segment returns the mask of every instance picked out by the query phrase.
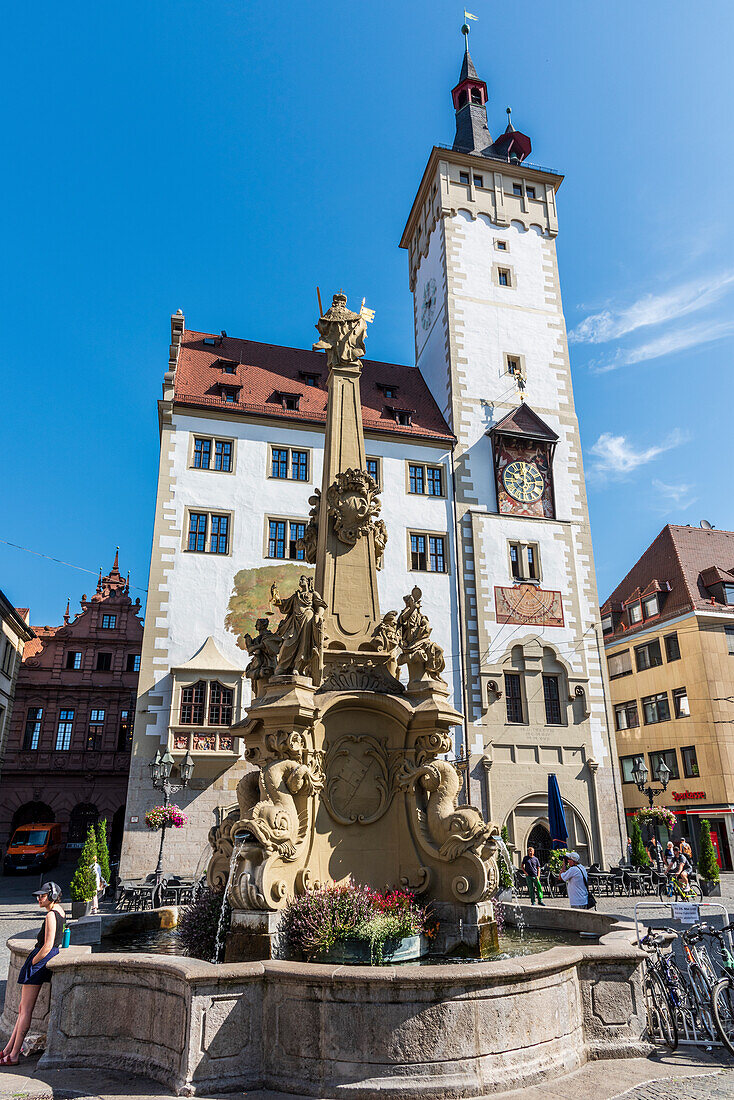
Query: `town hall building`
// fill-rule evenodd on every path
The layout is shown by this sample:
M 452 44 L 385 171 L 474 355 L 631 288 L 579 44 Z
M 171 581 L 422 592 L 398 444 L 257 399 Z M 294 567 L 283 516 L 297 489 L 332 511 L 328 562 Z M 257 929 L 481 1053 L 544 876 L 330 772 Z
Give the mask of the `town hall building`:
M 378 577 L 380 607 L 400 610 L 404 595 L 418 584 L 435 641 L 444 649 L 451 700 L 465 720 L 456 731 L 455 754 L 465 780 L 465 797 L 507 830 L 516 851 L 532 842 L 542 855 L 549 847 L 547 777 L 555 772 L 564 801 L 570 842 L 587 864 L 620 858 L 622 807 L 614 744 L 609 731 L 594 562 L 555 248 L 558 227 L 556 197 L 563 176 L 530 164 L 531 140 L 509 124 L 494 142 L 488 130 L 486 84 L 478 77 L 467 47 L 453 99 L 457 126 L 452 148 L 433 147 L 403 234 L 414 304 L 416 367 L 363 360 L 361 394 L 367 468 L 379 485 L 388 539 Z M 149 588 L 122 858 L 123 875 L 143 874 L 155 865 L 157 839 L 144 828 L 144 812 L 161 799 L 151 786 L 149 765 L 157 750 L 169 750 L 177 764 L 188 751 L 195 761 L 193 780 L 175 796 L 191 821 L 167 836 L 165 863 L 172 870 L 194 872 L 207 856 L 209 830 L 236 801 L 236 786 L 247 766 L 230 726 L 246 716 L 251 686 L 245 674 L 257 620 L 271 613 L 270 586 L 289 594 L 303 572 L 311 575 L 304 539 L 321 480 L 326 414 L 326 366 L 320 352 L 276 346 L 189 328 L 181 311 L 172 317 L 169 361 L 159 404 L 161 447 Z

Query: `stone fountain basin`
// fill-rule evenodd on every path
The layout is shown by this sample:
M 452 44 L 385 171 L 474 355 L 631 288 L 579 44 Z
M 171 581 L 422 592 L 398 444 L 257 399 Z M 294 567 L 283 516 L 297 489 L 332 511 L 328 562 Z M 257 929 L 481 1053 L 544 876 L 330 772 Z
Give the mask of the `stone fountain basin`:
M 634 946 L 632 929 L 600 914 L 574 914 L 593 918 L 594 932 L 607 929 L 600 942 L 581 947 L 557 947 L 535 955 L 503 961 L 429 966 L 361 967 L 274 961 L 214 965 L 177 956 L 85 953 L 85 948 L 70 948 L 49 964 L 54 976 L 43 1067 L 89 1067 L 121 1069 L 151 1077 L 181 1095 L 259 1089 L 327 1098 L 373 1099 L 376 1093 L 425 1100 L 482 1096 L 572 1072 L 589 1059 L 636 1056 L 650 1049 L 640 1041 L 645 1022 L 640 978 L 643 953 Z M 24 956 L 33 941 L 10 940 L 11 953 Z

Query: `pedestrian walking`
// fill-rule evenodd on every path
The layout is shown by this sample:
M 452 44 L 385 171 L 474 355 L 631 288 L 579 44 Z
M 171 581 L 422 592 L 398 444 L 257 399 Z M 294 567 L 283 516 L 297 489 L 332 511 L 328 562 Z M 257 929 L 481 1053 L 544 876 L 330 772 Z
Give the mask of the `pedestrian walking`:
M 50 982 L 51 976 L 46 965 L 50 959 L 57 955 L 63 937 L 65 912 L 60 904 L 61 889 L 55 882 L 47 881 L 35 894 L 39 907 L 45 911 L 45 917 L 34 946 L 22 967 L 17 982 L 23 986 L 17 1020 L 7 1044 L 0 1054 L 0 1066 L 13 1066 L 18 1064 L 24 1039 L 29 1029 L 33 1012 L 42 984 Z
M 534 847 L 528 847 L 527 854 L 522 861 L 521 866 L 526 878 L 531 904 L 534 905 L 537 896 L 537 901 L 540 906 L 544 906 L 543 897 L 543 892 L 539 877 L 540 866 L 539 861 L 535 855 Z
M 99 910 L 98 903 L 108 884 L 103 877 L 101 867 L 99 863 L 95 862 L 92 869 L 95 877 L 95 894 L 92 903 L 91 912 L 96 914 Z
M 570 906 L 574 908 L 588 909 L 596 907 L 596 900 L 589 889 L 586 869 L 581 864 L 581 857 L 577 851 L 568 851 L 563 859 L 564 869 L 560 874 L 560 878 L 566 883 Z

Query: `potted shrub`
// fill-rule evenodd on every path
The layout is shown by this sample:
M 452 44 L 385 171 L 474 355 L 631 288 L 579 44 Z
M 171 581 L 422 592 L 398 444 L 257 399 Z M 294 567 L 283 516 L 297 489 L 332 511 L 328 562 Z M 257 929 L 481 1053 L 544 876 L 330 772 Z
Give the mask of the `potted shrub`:
M 630 833 L 631 847 L 631 862 L 633 866 L 640 867 L 647 867 L 650 863 L 650 859 L 644 845 L 639 821 L 637 816 L 633 816 Z
M 97 862 L 97 847 L 94 827 L 90 825 L 87 834 L 75 871 L 70 884 L 70 894 L 72 902 L 72 918 L 78 918 L 88 915 L 96 890 L 96 878 L 93 865 Z
M 700 826 L 699 853 L 697 870 L 699 885 L 704 896 L 721 896 L 720 872 L 711 836 L 711 829 L 710 822 L 706 819 L 702 819 Z
M 280 928 L 286 950 L 290 956 L 314 962 L 372 965 L 415 959 L 427 952 L 425 910 L 417 904 L 414 895 L 406 891 L 389 891 L 382 893 L 349 881 L 341 884 L 331 884 L 293 899 L 285 909 Z

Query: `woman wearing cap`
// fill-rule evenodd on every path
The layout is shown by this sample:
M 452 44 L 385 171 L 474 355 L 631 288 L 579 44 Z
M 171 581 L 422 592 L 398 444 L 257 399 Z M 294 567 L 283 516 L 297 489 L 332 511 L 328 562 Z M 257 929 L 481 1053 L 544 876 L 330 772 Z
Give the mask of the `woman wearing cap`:
M 10 1066 L 18 1063 L 23 1042 L 30 1025 L 33 1012 L 41 985 L 52 980 L 45 964 L 57 954 L 62 940 L 66 914 L 60 904 L 61 890 L 58 884 L 48 881 L 35 894 L 39 905 L 46 913 L 43 924 L 38 934 L 35 947 L 28 956 L 19 974 L 18 981 L 23 987 L 17 1021 L 9 1040 L 0 1056 L 0 1065 Z

